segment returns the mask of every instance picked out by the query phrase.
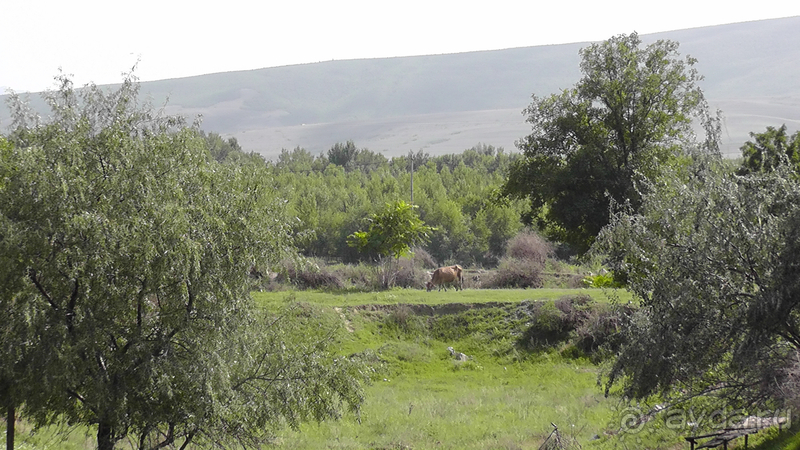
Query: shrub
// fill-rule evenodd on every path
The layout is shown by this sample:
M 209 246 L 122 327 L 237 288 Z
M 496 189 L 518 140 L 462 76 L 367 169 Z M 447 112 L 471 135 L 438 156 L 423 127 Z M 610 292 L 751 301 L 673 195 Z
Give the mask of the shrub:
M 343 289 L 345 285 L 336 273 L 331 272 L 324 264 L 321 266 L 313 262 L 309 261 L 304 264 L 300 265 L 294 262 L 284 262 L 284 273 L 278 275 L 277 281 L 287 283 L 293 284 L 302 289 L 331 289 L 329 290 Z
M 576 328 L 576 346 L 587 354 L 591 354 L 596 352 L 605 346 L 612 350 L 618 345 L 617 341 L 619 328 L 622 323 L 624 311 L 618 311 L 613 309 L 608 305 L 595 305 L 587 316 Z
M 359 290 L 372 291 L 381 290 L 380 278 L 376 272 L 376 268 L 367 264 L 361 263 L 355 265 L 341 265 L 336 271 L 347 286 Z
M 412 248 L 413 256 L 414 267 L 429 268 L 436 268 L 437 265 L 432 255 L 423 248 L 419 247 Z
M 507 258 L 502 260 L 499 266 L 489 280 L 482 284 L 484 288 L 538 288 L 542 286 L 542 265 L 538 261 L 510 259 Z
M 630 310 L 625 308 L 617 309 L 604 304 L 597 304 L 589 296 L 580 295 L 576 296 L 565 296 L 553 302 L 533 303 L 529 304 L 527 314 L 531 318 L 530 325 L 518 342 L 521 346 L 533 350 L 542 350 L 567 341 L 572 343 L 574 350 L 571 354 L 575 356 L 592 355 L 606 348 L 612 350 L 619 344 L 617 331 Z
M 535 310 L 530 326 L 524 333 L 520 341 L 523 347 L 533 350 L 540 350 L 554 345 L 567 339 L 571 330 L 566 319 L 566 315 L 551 302 L 543 302 Z
M 596 275 L 592 274 L 583 278 L 583 283 L 586 287 L 597 288 L 619 288 L 624 287 L 625 283 L 620 281 L 616 279 L 612 273 L 604 273 Z
M 532 261 L 544 266 L 548 258 L 554 256 L 554 249 L 552 245 L 543 238 L 534 232 L 529 230 L 524 230 L 519 233 L 508 242 L 506 249 L 506 257 L 511 259 L 520 260 Z
M 394 285 L 399 287 L 421 289 L 425 287 L 425 283 L 430 279 L 429 275 L 423 264 L 424 259 L 417 259 L 416 254 L 413 259 L 405 258 L 398 260 L 396 268 L 396 276 L 394 281 Z
M 426 328 L 425 322 L 422 318 L 415 314 L 413 310 L 408 306 L 404 305 L 400 305 L 386 316 L 382 322 L 381 327 L 384 333 L 394 334 L 398 336 L 405 335 L 415 335 L 424 333 Z

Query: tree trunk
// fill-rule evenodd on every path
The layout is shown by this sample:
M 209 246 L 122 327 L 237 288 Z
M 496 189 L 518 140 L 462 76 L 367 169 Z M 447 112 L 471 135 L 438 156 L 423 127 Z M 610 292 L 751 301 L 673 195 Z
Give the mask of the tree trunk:
M 114 435 L 112 426 L 108 423 L 101 421 L 98 425 L 97 440 L 98 446 L 98 450 L 113 450 L 115 443 Z
M 15 407 L 13 404 L 9 404 L 7 411 L 7 415 L 6 446 L 7 450 L 14 450 L 15 428 Z

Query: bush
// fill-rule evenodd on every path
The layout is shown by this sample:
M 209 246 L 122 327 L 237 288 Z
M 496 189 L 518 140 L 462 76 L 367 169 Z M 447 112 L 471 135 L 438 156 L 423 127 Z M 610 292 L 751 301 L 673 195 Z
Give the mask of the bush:
M 278 275 L 276 281 L 280 282 L 293 284 L 299 288 L 304 289 L 321 289 L 336 290 L 343 289 L 345 285 L 338 275 L 330 271 L 324 264 L 320 266 L 316 263 L 308 261 L 300 266 L 294 262 L 284 262 L 284 273 Z
M 501 261 L 500 265 L 488 281 L 482 284 L 484 288 L 537 288 L 542 287 L 542 265 L 538 261 L 510 259 L 506 258 Z
M 420 289 L 424 288 L 426 283 L 430 278 L 426 267 L 431 267 L 426 264 L 432 261 L 429 254 L 423 250 L 415 250 L 415 254 L 413 258 L 402 258 L 398 260 L 396 268 L 397 272 L 394 282 L 395 286 L 407 288 Z M 423 254 L 419 258 L 417 252 Z
M 520 260 L 524 260 L 538 263 L 543 267 L 548 259 L 554 255 L 554 249 L 552 245 L 543 238 L 531 230 L 526 230 L 519 233 L 508 242 L 506 249 L 506 257 L 511 259 Z
M 615 309 L 605 304 L 597 304 L 589 296 L 580 295 L 576 296 L 565 296 L 553 302 L 535 303 L 529 304 L 527 313 L 531 319 L 529 327 L 518 342 L 522 347 L 534 350 L 543 350 L 568 341 L 573 344 L 573 356 L 593 355 L 604 349 L 613 350 L 618 344 L 618 330 L 624 319 L 630 313 L 630 309 Z
M 604 273 L 596 275 L 592 274 L 583 278 L 583 283 L 586 287 L 595 288 L 620 288 L 625 286 L 625 283 L 620 281 L 616 279 L 612 273 Z
M 437 265 L 432 255 L 422 247 L 415 247 L 412 249 L 413 255 L 413 261 L 415 267 L 428 268 L 436 268 Z
M 383 332 L 388 333 L 394 333 L 398 335 L 412 335 L 424 333 L 426 326 L 424 321 L 421 317 L 417 316 L 411 308 L 405 305 L 399 305 L 396 309 L 386 316 L 381 325 Z
M 566 340 L 572 330 L 569 326 L 566 315 L 556 307 L 554 303 L 546 302 L 539 307 L 534 316 L 530 326 L 523 335 L 521 342 L 525 348 L 537 350 L 552 346 Z
M 618 331 L 625 313 L 624 311 L 616 311 L 608 305 L 596 305 L 582 322 L 576 327 L 576 346 L 584 352 L 591 355 L 606 346 L 610 350 L 615 349 L 619 343 L 617 341 L 619 337 Z
M 337 267 L 336 272 L 340 278 L 344 281 L 346 287 L 352 288 L 357 290 L 370 291 L 374 291 L 382 289 L 380 278 L 376 272 L 376 268 L 367 264 L 361 263 L 355 265 L 342 265 Z

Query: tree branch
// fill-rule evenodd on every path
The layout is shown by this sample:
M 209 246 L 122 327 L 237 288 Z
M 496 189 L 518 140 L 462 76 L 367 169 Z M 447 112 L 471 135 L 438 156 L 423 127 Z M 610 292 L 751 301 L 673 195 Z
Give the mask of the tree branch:
M 40 293 L 50 305 L 55 312 L 59 311 L 60 309 L 58 305 L 56 304 L 40 282 L 38 278 L 37 272 L 33 269 L 28 269 L 28 277 Z

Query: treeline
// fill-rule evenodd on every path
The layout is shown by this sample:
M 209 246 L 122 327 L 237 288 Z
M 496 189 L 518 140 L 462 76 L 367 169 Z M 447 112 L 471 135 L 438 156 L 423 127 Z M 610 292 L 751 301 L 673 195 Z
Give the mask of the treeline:
M 365 148 L 358 148 L 353 141 L 333 145 L 327 152 L 315 156 L 305 149 L 283 150 L 277 161 L 266 163 L 274 187 L 286 201 L 299 250 L 306 256 L 334 259 L 346 262 L 354 262 L 371 256 L 362 254 L 347 244 L 347 236 L 364 227 L 364 220 L 388 203 L 400 200 L 410 201 L 412 196 L 412 162 L 413 166 L 413 202 L 421 219 L 428 225 L 436 228 L 429 242 L 424 247 L 439 264 L 456 263 L 471 266 L 495 266 L 504 253 L 506 244 L 523 226 L 520 220 L 526 202 L 500 200 L 497 195 L 498 189 L 506 177 L 510 166 L 520 156 L 489 145 L 479 144 L 461 153 L 434 157 L 421 151 L 389 159 L 383 155 Z M 218 161 L 260 160 L 257 155 L 244 153 L 234 139 L 225 140 L 213 133 L 205 136 L 212 154 Z

